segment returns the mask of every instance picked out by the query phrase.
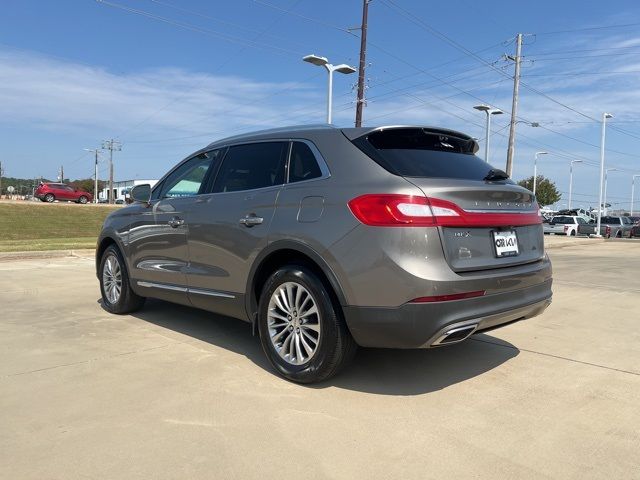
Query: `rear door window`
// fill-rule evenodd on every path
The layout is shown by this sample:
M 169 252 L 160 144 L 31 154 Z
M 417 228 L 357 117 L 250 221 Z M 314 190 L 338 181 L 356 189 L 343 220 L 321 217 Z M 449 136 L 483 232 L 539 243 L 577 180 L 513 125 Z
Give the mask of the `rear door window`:
M 400 128 L 372 132 L 356 139 L 352 142 L 371 158 L 391 173 L 402 176 L 411 177 L 444 178 L 472 180 L 484 180 L 493 167 L 475 155 L 476 144 L 471 138 L 458 136 L 453 133 L 432 131 L 420 128 Z
M 291 153 L 289 168 L 289 181 L 290 183 L 308 180 L 321 177 L 322 173 L 317 160 L 310 147 L 306 144 L 302 142 L 293 142 Z
M 285 166 L 289 143 L 283 142 L 264 142 L 233 146 L 229 148 L 215 181 L 213 189 L 214 193 L 249 190 L 284 184 Z

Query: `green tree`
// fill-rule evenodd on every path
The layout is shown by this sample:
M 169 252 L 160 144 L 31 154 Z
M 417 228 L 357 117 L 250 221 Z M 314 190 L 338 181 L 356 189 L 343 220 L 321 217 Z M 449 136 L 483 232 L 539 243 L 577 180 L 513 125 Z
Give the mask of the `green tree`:
M 539 205 L 542 206 L 551 205 L 560 200 L 561 196 L 560 192 L 556 189 L 555 183 L 551 181 L 543 176 L 539 175 L 536 182 L 536 197 Z M 517 184 L 532 191 L 533 189 L 533 175 L 531 177 L 518 181 Z
M 69 182 L 69 185 L 75 188 L 78 188 L 94 195 L 95 198 L 94 185 L 94 179 L 90 178 L 86 179 L 80 179 Z M 100 180 L 98 183 L 98 189 L 99 191 L 104 188 L 105 182 Z

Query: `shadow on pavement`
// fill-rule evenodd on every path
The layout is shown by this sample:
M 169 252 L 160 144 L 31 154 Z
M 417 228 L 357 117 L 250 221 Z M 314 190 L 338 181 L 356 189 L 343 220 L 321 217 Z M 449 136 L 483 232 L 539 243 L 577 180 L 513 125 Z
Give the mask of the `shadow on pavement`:
M 519 355 L 519 350 L 509 343 L 481 333 L 460 344 L 436 349 L 414 350 L 359 349 L 355 359 L 340 375 L 328 381 L 307 387 L 319 389 L 332 387 L 383 395 L 417 395 L 439 390 L 482 374 Z M 243 355 L 260 367 L 276 376 L 262 350 L 259 339 L 251 335 L 249 324 L 238 320 L 158 300 L 148 299 L 143 309 L 133 314 L 133 317 Z

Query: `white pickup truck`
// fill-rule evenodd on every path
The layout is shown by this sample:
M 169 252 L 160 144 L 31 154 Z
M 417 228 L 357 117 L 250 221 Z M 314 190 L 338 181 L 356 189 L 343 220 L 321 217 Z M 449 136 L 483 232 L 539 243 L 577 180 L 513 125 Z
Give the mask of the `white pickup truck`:
M 561 215 L 559 216 L 555 216 L 550 219 L 548 223 L 543 223 L 543 232 L 546 234 L 554 234 L 572 236 L 578 235 L 578 225 L 586 225 L 587 221 L 580 216 L 575 216 Z

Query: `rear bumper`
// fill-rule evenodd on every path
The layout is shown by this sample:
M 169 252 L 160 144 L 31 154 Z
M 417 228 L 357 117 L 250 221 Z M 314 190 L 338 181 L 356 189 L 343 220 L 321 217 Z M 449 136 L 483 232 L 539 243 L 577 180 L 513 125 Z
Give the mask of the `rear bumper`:
M 551 302 L 552 295 L 551 286 L 553 280 L 549 279 L 542 283 L 522 289 L 480 297 L 454 301 L 427 303 L 408 303 L 396 308 L 366 307 L 347 306 L 343 309 L 348 326 L 356 342 L 362 347 L 391 348 L 428 348 L 437 345 L 446 333 L 465 326 L 474 326 L 469 331 L 473 333 L 495 328 L 515 321 L 533 317 L 543 312 Z

